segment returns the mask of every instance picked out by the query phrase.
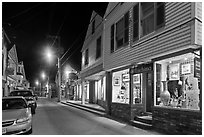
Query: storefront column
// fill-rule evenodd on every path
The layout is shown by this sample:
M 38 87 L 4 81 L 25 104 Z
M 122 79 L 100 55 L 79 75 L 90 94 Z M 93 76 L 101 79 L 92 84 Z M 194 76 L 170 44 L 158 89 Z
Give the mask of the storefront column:
M 81 97 L 82 95 L 81 99 L 82 97 L 82 102 L 80 103 L 85 104 L 85 92 L 84 94 L 85 90 L 84 92 L 85 81 L 82 80 L 82 84 L 81 89 L 82 93 Z
M 111 115 L 111 109 L 112 95 L 112 77 L 111 72 L 106 72 L 106 88 L 105 86 L 106 90 L 106 100 L 107 104 L 106 113 L 109 115 Z
M 95 98 L 94 99 L 95 95 L 95 81 L 91 80 L 90 82 L 89 80 L 89 103 L 95 103 L 95 100 L 94 102 Z

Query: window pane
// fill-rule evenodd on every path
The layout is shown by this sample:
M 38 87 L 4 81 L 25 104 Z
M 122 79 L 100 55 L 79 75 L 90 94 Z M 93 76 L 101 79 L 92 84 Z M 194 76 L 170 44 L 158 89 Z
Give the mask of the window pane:
M 85 53 L 85 65 L 88 65 L 89 61 L 88 63 L 88 48 Z
M 117 35 L 122 32 L 120 31 L 123 31 L 124 27 L 124 19 L 123 18 L 117 22 L 116 27 L 116 35 Z
M 123 46 L 124 40 L 124 32 L 123 34 L 124 26 L 124 19 L 123 18 L 117 22 L 116 27 L 116 36 L 117 48 L 121 48 L 119 47 Z
M 97 40 L 97 44 L 96 53 L 96 59 L 100 57 L 101 57 L 101 38 L 100 36 Z
M 152 14 L 146 18 L 142 21 L 142 25 L 143 35 L 145 35 L 154 31 L 154 14 Z
M 123 39 L 124 35 L 125 34 L 121 33 L 117 35 L 116 40 L 117 44 L 117 48 L 121 48 L 119 47 L 123 46 L 123 42 L 124 38 Z
M 142 10 L 142 16 L 144 17 L 148 15 L 150 13 L 154 11 L 154 3 L 146 2 L 142 3 L 141 2 Z
M 126 28 L 125 30 L 124 43 L 127 43 L 129 40 L 129 28 Z

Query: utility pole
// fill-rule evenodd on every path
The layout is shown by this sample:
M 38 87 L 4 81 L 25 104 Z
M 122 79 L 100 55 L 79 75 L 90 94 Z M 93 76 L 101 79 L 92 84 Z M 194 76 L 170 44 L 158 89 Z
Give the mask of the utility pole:
M 58 55 L 58 102 L 62 101 L 61 100 L 61 72 L 60 59 Z

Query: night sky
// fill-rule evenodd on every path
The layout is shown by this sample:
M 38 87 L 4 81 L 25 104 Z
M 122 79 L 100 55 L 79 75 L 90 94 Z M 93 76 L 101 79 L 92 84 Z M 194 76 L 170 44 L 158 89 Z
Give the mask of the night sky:
M 55 76 L 57 69 L 57 60 L 50 64 L 46 61 L 43 55 L 46 43 L 46 37 L 49 35 L 56 35 L 60 36 L 61 40 L 61 45 L 64 49 L 64 53 L 69 49 L 66 55 L 62 60 L 63 63 L 68 56 L 68 62 L 75 70 L 80 71 L 81 65 L 81 53 L 80 51 L 82 47 L 90 20 L 91 16 L 93 10 L 103 17 L 107 7 L 108 3 L 106 2 L 46 2 L 42 3 L 36 2 L 2 2 L 2 24 L 8 36 L 12 43 L 16 45 L 17 50 L 18 60 L 24 62 L 25 71 L 27 80 L 31 83 L 31 86 L 33 86 L 35 80 L 40 78 L 40 73 L 45 70 L 49 72 L 51 81 L 54 81 Z

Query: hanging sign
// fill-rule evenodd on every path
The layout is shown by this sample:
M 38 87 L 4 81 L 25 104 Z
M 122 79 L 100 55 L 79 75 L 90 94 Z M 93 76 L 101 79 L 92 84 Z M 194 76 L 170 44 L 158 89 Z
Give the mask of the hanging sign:
M 194 60 L 194 77 L 199 78 L 200 78 L 201 72 L 200 70 L 201 68 L 200 69 L 201 65 L 200 63 L 202 61 L 200 59 L 195 57 Z

